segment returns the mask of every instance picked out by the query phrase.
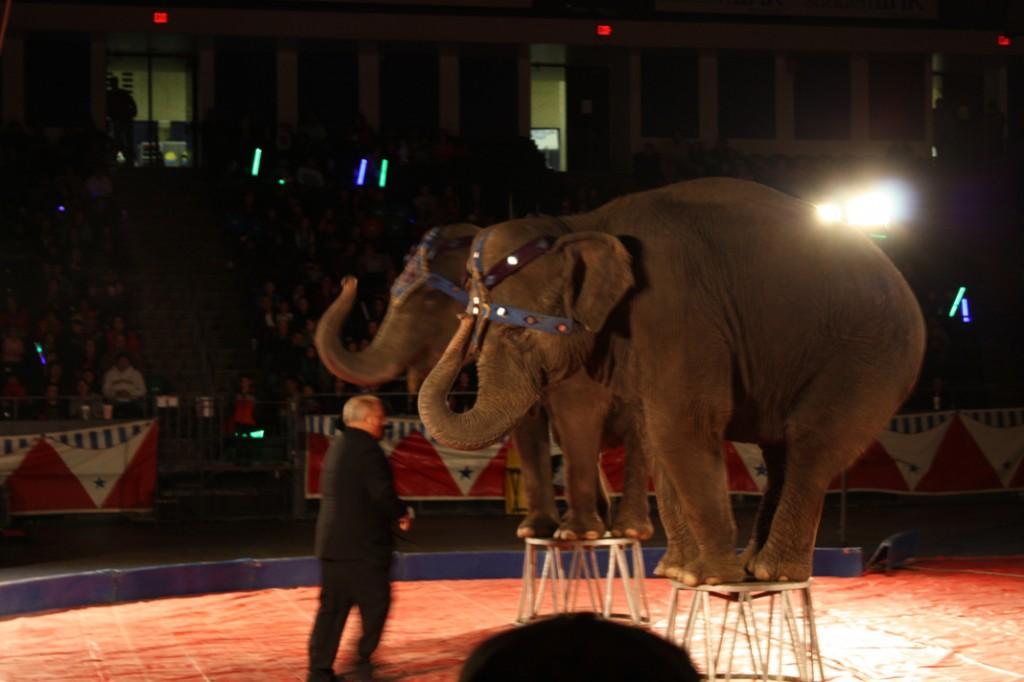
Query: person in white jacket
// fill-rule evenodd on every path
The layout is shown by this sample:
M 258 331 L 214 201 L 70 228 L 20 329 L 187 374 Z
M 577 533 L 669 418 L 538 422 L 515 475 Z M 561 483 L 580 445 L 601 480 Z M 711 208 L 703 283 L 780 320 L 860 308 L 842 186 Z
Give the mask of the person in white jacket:
M 140 371 L 133 366 L 127 354 L 122 353 L 117 356 L 116 363 L 104 375 L 102 392 L 104 397 L 113 404 L 113 417 L 118 418 L 126 418 L 139 417 L 143 415 L 143 401 L 146 391 L 145 381 Z

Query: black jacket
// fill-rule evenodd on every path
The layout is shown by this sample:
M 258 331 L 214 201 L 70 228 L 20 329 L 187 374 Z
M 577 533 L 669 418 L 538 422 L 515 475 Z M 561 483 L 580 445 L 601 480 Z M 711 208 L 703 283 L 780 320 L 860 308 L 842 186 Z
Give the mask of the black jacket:
M 384 452 L 370 434 L 355 428 L 348 428 L 340 438 L 335 439 L 327 451 L 321 475 L 321 501 L 316 530 L 315 553 L 320 559 L 389 561 L 393 546 L 392 523 L 405 514 L 405 506 L 399 499 L 394 489 L 392 472 Z

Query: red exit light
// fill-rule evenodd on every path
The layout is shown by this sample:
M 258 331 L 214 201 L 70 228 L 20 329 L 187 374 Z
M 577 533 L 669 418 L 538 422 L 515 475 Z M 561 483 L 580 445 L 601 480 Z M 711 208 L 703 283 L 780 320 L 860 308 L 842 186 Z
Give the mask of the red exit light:
M 1004 47 L 1009 46 L 1013 43 L 1010 37 L 1006 35 L 999 35 L 997 38 L 997 44 Z
M 168 24 L 168 12 L 153 12 L 153 24 Z
M 596 26 L 596 35 L 606 37 L 612 35 L 613 30 L 611 25 L 601 24 Z

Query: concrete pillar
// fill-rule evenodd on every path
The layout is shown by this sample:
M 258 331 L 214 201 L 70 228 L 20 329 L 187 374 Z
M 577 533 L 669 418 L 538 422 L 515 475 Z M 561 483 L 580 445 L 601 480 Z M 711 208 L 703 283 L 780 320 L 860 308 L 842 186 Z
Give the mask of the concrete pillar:
M 932 96 L 933 98 L 933 78 L 934 78 L 931 55 L 927 55 L 923 62 L 923 78 L 925 79 L 924 98 L 925 124 L 925 134 L 926 156 L 931 157 L 931 152 L 932 148 L 935 144 L 935 135 Z
M 1006 61 L 1000 63 L 987 65 L 985 69 L 984 104 L 983 112 L 987 111 L 989 102 L 994 102 L 999 111 L 1006 114 L 1008 110 L 1008 71 Z
M 718 59 L 717 52 L 713 50 L 703 50 L 699 56 L 699 82 L 698 86 L 699 98 L 699 137 L 705 146 L 710 147 L 714 146 L 717 142 L 719 134 L 718 125 L 719 103 L 718 70 Z
M 776 139 L 779 143 L 786 144 L 792 143 L 795 137 L 794 78 L 791 66 L 792 64 L 790 55 L 783 53 L 777 53 L 775 59 L 775 105 Z
M 106 130 L 106 61 L 107 57 L 106 38 L 105 34 L 93 33 L 90 37 L 90 113 L 94 126 L 101 130 Z
M 278 43 L 276 51 L 277 99 L 277 125 L 289 125 L 293 131 L 297 128 L 299 120 L 298 107 L 298 75 L 297 52 L 295 44 L 290 41 L 283 41 Z
M 212 38 L 205 37 L 199 39 L 198 49 L 196 53 L 196 100 L 195 105 L 192 109 L 192 115 L 196 123 L 200 124 L 196 129 L 202 133 L 206 131 L 206 127 L 202 125 L 209 118 L 210 114 L 217 105 L 217 75 L 216 62 L 217 52 L 214 47 Z M 197 157 L 201 166 L 210 161 L 209 154 L 210 142 L 201 133 L 195 141 L 198 148 Z
M 629 79 L 631 86 L 628 97 L 629 101 L 630 122 L 629 132 L 630 148 L 632 153 L 638 152 L 642 147 L 642 90 L 641 86 L 642 74 L 642 58 L 639 50 L 634 49 L 630 51 L 628 59 Z
M 610 166 L 613 171 L 629 173 L 632 163 L 632 143 L 634 123 L 632 112 L 633 91 L 640 91 L 640 78 L 634 78 L 632 67 L 632 51 L 614 50 L 609 53 L 609 91 L 610 95 L 609 112 L 609 125 L 611 131 L 629 131 L 629 134 L 611 136 L 609 153 L 610 157 Z
M 518 134 L 523 137 L 529 137 L 531 124 L 531 76 L 530 53 L 529 45 L 519 45 L 518 64 Z M 563 139 L 562 144 L 564 149 L 565 143 Z
M 359 110 L 370 127 L 377 132 L 380 128 L 380 55 L 378 43 L 372 42 L 360 42 L 358 49 L 358 84 Z
M 25 123 L 25 81 L 24 38 L 18 33 L 8 33 L 4 41 L 2 57 L 0 55 L 0 68 L 2 68 L 2 108 L 0 114 L 3 122 L 12 122 Z
M 851 140 L 855 142 L 868 142 L 870 133 L 869 116 L 869 67 L 866 55 L 862 54 L 853 54 L 850 59 L 851 117 Z
M 439 54 L 439 127 L 452 135 L 460 135 L 460 73 L 459 50 L 457 45 L 447 44 L 441 46 Z
M 197 84 L 196 89 L 195 118 L 199 121 L 204 121 L 212 109 L 216 106 L 215 97 L 216 88 L 215 50 L 212 38 L 203 38 L 199 44 L 197 54 L 196 76 Z

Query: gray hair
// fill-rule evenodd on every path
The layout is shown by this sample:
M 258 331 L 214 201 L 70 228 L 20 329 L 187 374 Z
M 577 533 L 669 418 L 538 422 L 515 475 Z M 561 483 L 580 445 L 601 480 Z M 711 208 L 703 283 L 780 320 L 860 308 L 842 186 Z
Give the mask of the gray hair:
M 380 399 L 373 395 L 359 395 L 350 399 L 344 404 L 342 412 L 342 422 L 346 425 L 362 421 L 377 407 L 382 405 Z

